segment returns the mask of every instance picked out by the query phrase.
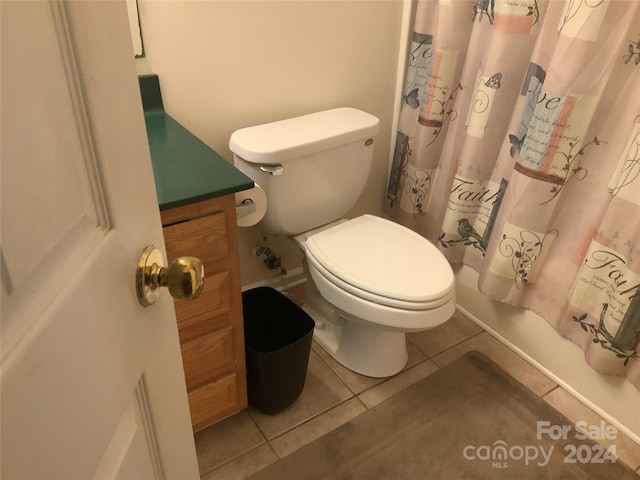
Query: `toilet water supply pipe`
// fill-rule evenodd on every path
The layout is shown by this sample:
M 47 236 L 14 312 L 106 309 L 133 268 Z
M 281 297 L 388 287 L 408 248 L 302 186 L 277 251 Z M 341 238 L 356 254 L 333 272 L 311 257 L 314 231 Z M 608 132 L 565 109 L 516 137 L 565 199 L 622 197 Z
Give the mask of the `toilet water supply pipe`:
M 273 247 L 266 243 L 267 237 L 264 237 L 262 244 L 254 249 L 254 252 L 257 257 L 264 256 L 263 261 L 267 268 L 273 270 L 273 269 L 277 270 L 279 274 L 286 275 L 287 271 L 285 267 L 282 265 L 282 261 L 281 257 Z

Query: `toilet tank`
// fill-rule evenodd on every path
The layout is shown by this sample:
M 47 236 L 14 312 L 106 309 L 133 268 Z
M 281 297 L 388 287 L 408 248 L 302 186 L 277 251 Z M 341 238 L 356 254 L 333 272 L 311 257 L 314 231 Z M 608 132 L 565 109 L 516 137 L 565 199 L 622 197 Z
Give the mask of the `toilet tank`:
M 231 135 L 229 146 L 234 155 L 234 165 L 265 190 L 267 201 L 267 210 L 261 224 L 267 232 L 275 234 L 296 235 L 339 219 L 353 207 L 365 187 L 372 163 L 374 143 L 373 138 L 379 131 L 379 121 L 377 117 L 354 108 L 339 108 L 238 130 Z

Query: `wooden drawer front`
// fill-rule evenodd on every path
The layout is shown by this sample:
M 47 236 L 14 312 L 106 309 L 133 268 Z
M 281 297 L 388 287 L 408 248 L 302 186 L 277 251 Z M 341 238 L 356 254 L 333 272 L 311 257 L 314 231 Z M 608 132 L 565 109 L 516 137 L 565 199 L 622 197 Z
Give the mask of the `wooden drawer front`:
M 187 220 L 193 219 L 220 212 L 225 211 L 225 204 L 230 202 L 235 206 L 235 198 L 231 194 L 229 198 L 223 197 L 219 197 L 183 206 L 161 211 L 161 219 L 163 227 Z M 233 211 L 228 206 L 228 211 Z
M 182 345 L 182 355 L 188 392 L 199 386 L 212 380 L 216 377 L 229 372 L 234 364 L 233 327 L 229 326 L 220 330 L 201 336 Z
M 203 262 L 205 270 L 205 277 L 215 273 L 219 261 L 226 258 L 229 254 L 225 213 L 219 213 L 169 226 L 163 229 L 168 260 L 169 263 L 181 256 L 187 255 L 197 257 Z
M 194 324 L 182 327 L 178 331 L 181 345 L 195 338 L 224 327 L 233 323 L 228 313 L 222 315 L 212 317 Z
M 179 330 L 184 330 L 187 337 L 191 336 L 187 331 L 193 328 L 199 328 L 198 323 L 203 322 L 211 318 L 216 317 L 229 312 L 231 301 L 230 279 L 229 272 L 223 272 L 210 277 L 206 277 L 203 289 L 199 297 L 193 300 L 180 300 L 174 301 Z
M 236 410 L 238 401 L 237 381 L 235 373 L 221 378 L 214 382 L 205 385 L 189 393 L 188 397 L 192 420 L 193 430 L 196 431 L 207 426 L 226 415 Z

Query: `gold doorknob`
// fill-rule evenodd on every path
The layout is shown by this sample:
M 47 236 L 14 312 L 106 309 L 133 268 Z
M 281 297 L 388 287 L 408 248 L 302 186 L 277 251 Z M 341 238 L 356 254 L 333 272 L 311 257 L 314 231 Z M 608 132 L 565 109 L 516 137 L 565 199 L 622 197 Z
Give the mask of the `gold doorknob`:
M 139 303 L 145 307 L 149 306 L 156 302 L 160 295 L 162 287 L 167 287 L 172 297 L 176 299 L 194 299 L 201 293 L 204 283 L 204 268 L 202 263 L 198 258 L 186 256 L 174 260 L 169 267 L 165 267 L 162 252 L 153 246 L 149 244 L 142 253 L 136 271 L 136 290 Z

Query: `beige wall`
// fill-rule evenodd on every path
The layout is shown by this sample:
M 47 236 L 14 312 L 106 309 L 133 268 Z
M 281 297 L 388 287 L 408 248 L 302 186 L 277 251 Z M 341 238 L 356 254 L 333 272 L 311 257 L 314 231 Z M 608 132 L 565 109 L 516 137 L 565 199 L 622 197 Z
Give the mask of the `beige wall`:
M 340 106 L 354 106 L 375 115 L 381 119 L 381 132 L 378 137 L 373 167 L 365 191 L 349 217 L 366 212 L 381 215 L 387 176 L 401 35 L 403 2 L 399 0 L 321 1 L 171 1 L 141 0 L 139 7 L 146 58 L 138 61 L 139 73 L 157 73 L 159 77 L 166 111 L 229 161 L 233 158 L 227 146 L 231 133 L 239 128 Z M 240 231 L 242 283 L 248 285 L 274 276 L 251 251 L 262 238 L 261 229 L 254 227 Z M 288 239 L 276 238 L 268 240 L 283 256 L 285 267 L 290 270 L 301 267 L 302 255 Z

